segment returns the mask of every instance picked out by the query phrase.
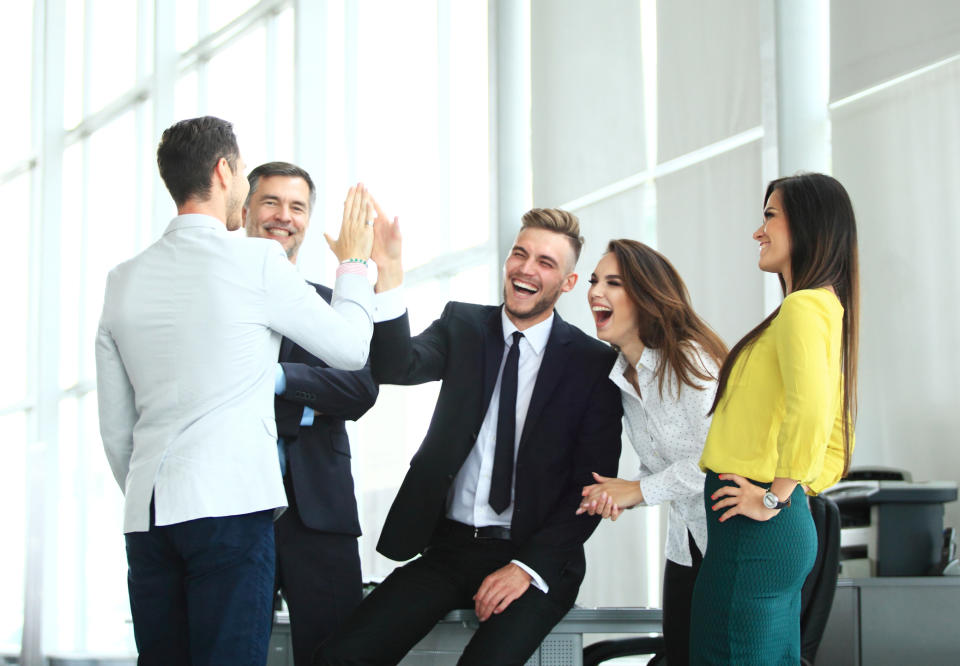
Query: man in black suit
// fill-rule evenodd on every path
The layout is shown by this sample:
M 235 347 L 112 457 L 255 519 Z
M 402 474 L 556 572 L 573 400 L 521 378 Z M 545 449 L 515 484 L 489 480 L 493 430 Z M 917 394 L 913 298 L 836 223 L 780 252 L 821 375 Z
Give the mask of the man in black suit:
M 376 210 L 374 259 L 379 267 L 371 359 L 374 376 L 381 383 L 414 384 L 441 379 L 439 398 L 426 437 L 412 461 L 382 530 L 377 550 L 398 562 L 423 554 L 387 577 L 314 657 L 317 664 L 395 664 L 452 608 L 473 607 L 482 623 L 460 658 L 460 664 L 523 664 L 574 602 L 585 571 L 583 544 L 598 524 L 596 519 L 577 514 L 582 486 L 592 483 L 591 472 L 614 473 L 620 455 L 621 403 L 617 388 L 607 379 L 616 353 L 561 319 L 553 310 L 559 296 L 576 284 L 575 266 L 582 244 L 577 217 L 557 209 L 529 210 L 504 267 L 504 306 L 498 307 L 449 302 L 439 319 L 413 339 L 398 287 L 402 280 L 399 228 Z
M 276 585 L 289 607 L 295 665 L 309 665 L 311 653 L 319 641 L 329 636 L 362 599 L 362 583 L 357 538 L 361 534 L 350 463 L 350 449 L 344 421 L 358 419 L 374 404 L 379 390 L 371 375 L 369 366 L 360 372 L 334 370 L 285 337 L 280 344 L 275 411 L 279 439 L 278 448 L 289 507 L 275 523 L 276 557 Z M 287 162 L 271 162 L 257 167 L 248 174 L 250 189 L 242 214 L 247 235 L 277 240 L 284 248 L 290 261 L 294 264 L 307 229 L 315 199 L 315 187 L 307 171 Z M 331 289 L 311 283 L 329 303 Z

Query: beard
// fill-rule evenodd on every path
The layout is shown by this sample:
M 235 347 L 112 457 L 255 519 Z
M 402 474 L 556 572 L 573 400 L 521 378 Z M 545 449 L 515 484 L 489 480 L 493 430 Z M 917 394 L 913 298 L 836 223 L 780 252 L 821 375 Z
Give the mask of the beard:
M 504 306 L 507 313 L 513 317 L 520 320 L 533 319 L 553 309 L 562 292 L 560 283 L 558 284 L 550 291 L 545 290 L 541 284 L 541 290 L 536 299 L 525 303 L 525 309 L 521 310 L 511 306 L 510 300 L 508 297 L 508 290 L 513 289 L 510 277 L 504 287 Z
M 230 197 L 227 202 L 226 211 L 226 226 L 229 231 L 234 231 L 242 227 L 242 212 L 245 195 L 240 192 L 236 187 L 230 192 Z

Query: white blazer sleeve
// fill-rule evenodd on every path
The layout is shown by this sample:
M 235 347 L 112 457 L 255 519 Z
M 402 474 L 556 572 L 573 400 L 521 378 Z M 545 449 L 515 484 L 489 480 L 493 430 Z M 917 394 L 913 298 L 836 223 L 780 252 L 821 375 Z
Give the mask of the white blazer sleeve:
M 124 492 L 133 446 L 133 432 L 138 416 L 135 404 L 134 392 L 117 347 L 108 329 L 101 323 L 99 327 L 95 345 L 98 407 L 100 431 L 106 455 L 114 476 L 120 488 Z
M 353 274 L 340 275 L 335 282 L 331 304 L 327 303 L 302 277 L 288 260 L 279 244 L 271 244 L 264 266 L 264 284 L 269 326 L 299 345 L 334 368 L 345 370 L 361 370 L 365 364 L 373 331 L 372 312 L 373 289 L 365 276 Z

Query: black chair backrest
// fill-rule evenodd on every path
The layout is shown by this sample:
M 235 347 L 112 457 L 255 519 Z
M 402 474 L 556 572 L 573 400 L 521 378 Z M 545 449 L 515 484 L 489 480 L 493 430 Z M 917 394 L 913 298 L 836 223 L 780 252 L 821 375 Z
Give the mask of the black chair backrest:
M 832 499 L 821 496 L 814 496 L 809 498 L 811 514 L 817 531 L 818 541 L 817 558 L 811 571 L 804 583 L 801 593 L 801 656 L 805 662 L 813 664 L 832 607 L 839 570 L 840 544 L 840 516 L 838 507 Z

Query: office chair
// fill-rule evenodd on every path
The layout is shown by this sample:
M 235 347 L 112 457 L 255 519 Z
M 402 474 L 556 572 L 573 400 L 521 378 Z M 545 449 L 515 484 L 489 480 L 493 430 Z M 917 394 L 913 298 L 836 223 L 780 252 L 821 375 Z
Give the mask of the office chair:
M 821 496 L 809 497 L 811 514 L 817 531 L 818 545 L 816 560 L 802 587 L 801 594 L 801 663 L 805 666 L 813 666 L 833 602 L 839 570 L 840 542 L 840 520 L 839 509 L 832 499 Z M 583 661 L 584 666 L 597 666 L 605 661 L 620 657 L 657 653 L 648 664 L 669 665 L 662 653 L 664 647 L 663 636 L 607 640 L 584 648 Z
M 809 506 L 818 535 L 818 551 L 814 565 L 805 582 L 801 591 L 801 659 L 803 666 L 812 666 L 825 629 L 835 595 L 840 559 L 840 520 L 839 509 L 833 500 L 822 495 L 809 497 Z

